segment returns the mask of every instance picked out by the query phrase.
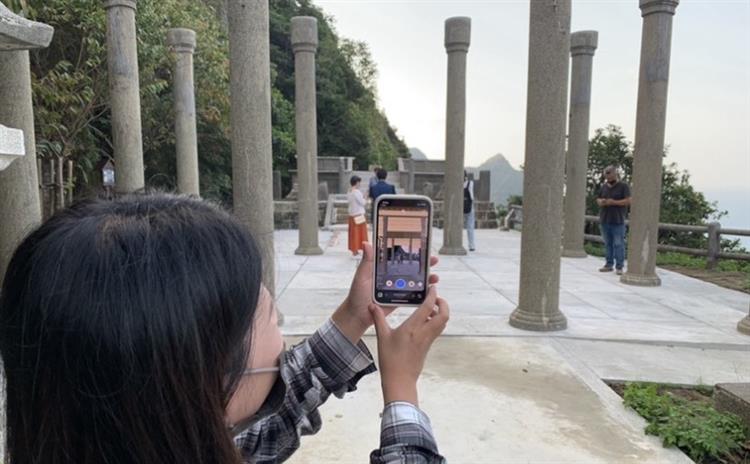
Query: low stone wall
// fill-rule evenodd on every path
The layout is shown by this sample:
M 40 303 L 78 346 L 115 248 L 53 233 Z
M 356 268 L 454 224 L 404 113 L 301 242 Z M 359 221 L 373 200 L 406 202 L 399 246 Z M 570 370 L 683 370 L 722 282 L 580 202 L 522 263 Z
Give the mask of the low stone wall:
M 298 210 L 296 201 L 274 201 L 274 220 L 276 229 L 294 229 L 298 228 Z M 475 204 L 476 228 L 481 229 L 496 229 L 500 226 L 494 203 L 486 201 L 477 201 Z M 443 201 L 434 201 L 433 227 L 443 228 Z M 340 204 L 336 206 L 336 219 L 333 224 L 346 224 L 348 217 L 347 205 Z M 319 217 L 319 226 L 323 228 L 325 215 L 326 202 L 318 201 Z
M 282 201 L 274 201 L 274 225 L 275 229 L 299 229 L 298 203 L 295 201 Z M 318 201 L 318 209 L 319 227 L 323 227 L 327 201 Z
M 487 201 L 474 201 L 476 225 L 474 226 L 478 229 L 495 229 L 499 228 L 499 224 L 497 212 L 493 202 Z M 433 227 L 443 228 L 443 201 L 433 201 L 434 208 L 433 223 Z

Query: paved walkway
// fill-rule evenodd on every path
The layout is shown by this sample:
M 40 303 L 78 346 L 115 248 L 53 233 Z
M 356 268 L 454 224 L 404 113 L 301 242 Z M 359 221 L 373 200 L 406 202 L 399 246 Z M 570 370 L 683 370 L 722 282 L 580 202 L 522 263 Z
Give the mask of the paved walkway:
M 451 463 L 580 462 L 690 462 L 681 452 L 663 449 L 659 441 L 642 433 L 644 422 L 634 413 L 624 408 L 619 397 L 601 380 L 643 380 L 687 384 L 750 381 L 750 338 L 736 332 L 736 324 L 748 311 L 750 296 L 667 271 L 657 270 L 664 284 L 657 289 L 623 286 L 615 275 L 598 273 L 599 258 L 563 259 L 560 299 L 570 327 L 565 331 L 542 334 L 510 328 L 507 318 L 517 304 L 520 254 L 520 233 L 483 230 L 477 232 L 478 251 L 464 257 L 442 257 L 436 272 L 441 275 L 440 294 L 450 302 L 452 316 L 445 336 L 435 342 L 420 385 L 421 405 L 430 414 L 440 447 Z M 346 231 L 321 232 L 322 256 L 302 257 L 292 254 L 297 242 L 297 231 L 277 231 L 277 297 L 286 321 L 283 330 L 291 342 L 313 332 L 345 297 L 356 263 L 346 249 Z M 377 446 L 380 407 L 379 378 L 375 374 L 363 380 L 358 391 L 341 400 L 331 399 L 324 407 L 324 429 L 319 435 L 304 438 L 302 448 L 290 461 L 294 463 L 365 462 L 368 452 Z M 408 310 L 400 310 L 391 317 L 393 325 L 408 316 Z M 433 253 L 441 246 L 441 232 L 437 229 Z M 368 346 L 375 347 L 374 338 L 367 337 Z

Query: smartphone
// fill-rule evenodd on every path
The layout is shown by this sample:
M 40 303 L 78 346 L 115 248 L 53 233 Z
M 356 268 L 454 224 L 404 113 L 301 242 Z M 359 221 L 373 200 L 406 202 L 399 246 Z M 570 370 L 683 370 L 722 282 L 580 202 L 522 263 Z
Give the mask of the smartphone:
M 433 208 L 432 201 L 427 196 L 411 195 L 382 195 L 377 198 L 374 207 L 373 241 L 375 254 L 373 288 L 373 300 L 380 305 L 418 306 L 425 300 L 428 284 Z

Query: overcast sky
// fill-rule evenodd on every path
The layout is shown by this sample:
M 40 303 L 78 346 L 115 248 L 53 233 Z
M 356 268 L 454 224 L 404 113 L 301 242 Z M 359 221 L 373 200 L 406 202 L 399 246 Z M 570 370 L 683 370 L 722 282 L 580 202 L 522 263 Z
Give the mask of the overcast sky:
M 472 41 L 468 55 L 466 164 L 475 166 L 496 153 L 503 153 L 515 167 L 523 162 L 527 80 L 529 1 L 407 1 L 315 0 L 335 21 L 338 32 L 345 37 L 368 42 L 379 71 L 378 88 L 380 105 L 409 146 L 418 147 L 432 158 L 444 158 L 446 71 L 446 53 L 443 45 L 444 19 L 454 16 L 469 16 L 472 20 Z M 669 160 L 692 172 L 694 186 L 706 191 L 738 190 L 750 203 L 750 0 L 681 1 L 674 19 L 666 140 L 670 148 Z M 636 0 L 573 0 L 572 30 L 598 30 L 599 44 L 594 60 L 591 118 L 591 132 L 610 123 L 621 126 L 630 141 L 634 138 L 641 28 L 642 22 Z

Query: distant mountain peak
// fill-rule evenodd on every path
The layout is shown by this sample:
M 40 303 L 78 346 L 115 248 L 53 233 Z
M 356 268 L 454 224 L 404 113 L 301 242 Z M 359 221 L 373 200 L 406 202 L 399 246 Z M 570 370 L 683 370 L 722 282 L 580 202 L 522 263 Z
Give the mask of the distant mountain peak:
M 415 147 L 411 147 L 410 149 L 409 147 L 409 152 L 412 159 L 419 160 L 427 160 L 428 158 L 419 148 Z

